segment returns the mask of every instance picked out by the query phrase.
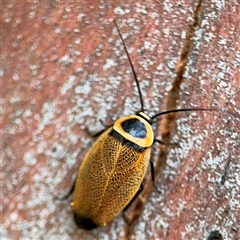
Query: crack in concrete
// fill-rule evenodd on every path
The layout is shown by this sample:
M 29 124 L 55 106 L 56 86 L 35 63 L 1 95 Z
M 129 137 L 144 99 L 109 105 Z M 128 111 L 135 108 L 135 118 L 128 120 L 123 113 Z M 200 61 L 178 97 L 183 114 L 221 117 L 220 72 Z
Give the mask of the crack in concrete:
M 176 109 L 177 105 L 177 101 L 179 98 L 180 86 L 184 79 L 183 77 L 188 61 L 188 57 L 191 49 L 192 43 L 192 38 L 194 34 L 199 21 L 199 13 L 201 8 L 202 2 L 202 0 L 200 0 L 197 5 L 194 11 L 193 16 L 193 23 L 190 25 L 186 35 L 186 38 L 184 44 L 179 60 L 176 65 L 176 76 L 173 82 L 173 86 L 169 93 L 168 102 L 167 100 L 166 110 L 175 109 Z M 174 128 L 175 120 L 175 113 L 171 113 L 173 114 L 168 114 L 164 116 L 161 122 L 160 127 L 163 142 L 168 143 L 170 142 L 170 134 L 173 128 Z

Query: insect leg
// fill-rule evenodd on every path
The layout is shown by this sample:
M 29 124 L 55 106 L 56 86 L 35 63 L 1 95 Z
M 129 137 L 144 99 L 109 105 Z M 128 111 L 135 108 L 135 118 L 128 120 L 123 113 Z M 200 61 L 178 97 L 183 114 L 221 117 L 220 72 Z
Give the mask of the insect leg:
M 141 184 L 138 191 L 137 192 L 132 199 L 123 210 L 124 211 L 128 210 L 127 209 L 133 202 L 138 196 L 142 191 L 144 187 L 144 185 L 142 182 Z
M 154 142 L 156 142 L 162 145 L 165 145 L 165 143 L 158 139 L 155 139 L 154 137 Z
M 98 137 L 99 136 L 105 131 L 109 128 L 113 126 L 114 125 L 109 125 L 111 126 L 106 126 L 104 129 L 99 132 L 98 132 L 91 136 L 95 137 Z
M 142 191 L 144 187 L 144 185 L 142 182 L 141 184 L 138 191 L 137 192 L 133 198 L 124 209 L 123 212 L 124 212 L 128 209 L 128 208 L 139 195 Z M 150 161 L 151 177 L 153 185 L 153 186 L 157 191 L 157 192 L 161 193 L 160 192 L 157 188 L 154 183 L 155 178 L 154 173 L 154 166 L 152 161 Z M 126 223 L 128 223 L 128 219 L 126 217 L 124 213 L 123 213 L 123 216 Z
M 154 144 L 156 142 L 162 145 L 166 145 L 179 146 L 179 144 L 177 143 L 171 143 L 167 144 L 158 139 L 154 139 Z
M 156 185 L 155 184 L 155 180 L 154 167 L 153 163 L 150 159 L 150 167 L 151 171 L 152 183 L 155 190 L 159 193 L 161 193 L 158 189 Z
M 75 179 L 70 190 L 69 189 L 69 193 L 68 191 L 65 195 L 61 196 L 57 196 L 56 199 L 61 201 L 66 199 L 70 197 L 70 194 L 71 196 L 73 192 L 75 187 L 76 179 L 75 177 Z
M 154 166 L 152 161 L 150 159 L 150 164 L 151 174 L 153 185 L 154 185 L 155 178 L 154 173 Z
M 105 125 L 103 121 L 101 119 L 100 121 L 104 128 L 100 131 L 94 134 L 89 131 L 89 129 L 86 129 L 87 133 L 92 137 L 94 137 L 94 138 L 99 136 L 105 131 L 108 129 L 113 126 L 113 124 L 109 125 Z

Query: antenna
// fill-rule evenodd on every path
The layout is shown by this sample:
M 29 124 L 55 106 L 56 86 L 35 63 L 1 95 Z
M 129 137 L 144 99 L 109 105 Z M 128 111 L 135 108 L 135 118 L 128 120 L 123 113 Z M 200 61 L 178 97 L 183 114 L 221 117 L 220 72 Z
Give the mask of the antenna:
M 152 117 L 151 116 L 151 120 L 152 120 L 159 116 L 168 114 L 178 112 L 194 111 L 211 111 L 220 112 L 224 113 L 224 111 L 218 109 L 202 108 L 189 108 L 185 109 L 175 109 L 162 112 L 158 113 Z
M 137 87 L 139 94 L 140 102 L 141 106 L 141 110 L 143 113 L 144 109 L 144 106 L 142 96 L 141 90 L 139 84 L 136 73 L 135 71 L 132 63 L 128 52 L 125 44 L 119 29 L 115 21 L 113 20 L 114 23 L 116 27 L 120 38 L 123 44 L 124 48 L 125 51 L 129 62 L 131 67 L 135 82 L 136 82 Z

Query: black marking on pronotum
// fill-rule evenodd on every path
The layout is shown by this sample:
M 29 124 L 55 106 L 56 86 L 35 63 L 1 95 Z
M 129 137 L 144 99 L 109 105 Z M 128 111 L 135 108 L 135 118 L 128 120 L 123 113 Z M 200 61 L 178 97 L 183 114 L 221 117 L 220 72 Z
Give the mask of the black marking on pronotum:
M 125 121 L 121 123 L 121 125 L 124 131 L 128 133 L 132 136 L 138 138 L 145 138 L 147 133 L 146 128 L 144 124 L 145 123 L 143 123 L 137 119 L 132 118 L 132 119 L 125 120 Z
M 142 147 L 134 143 L 129 141 L 116 131 L 114 130 L 113 130 L 108 134 L 111 136 L 115 138 L 121 142 L 123 146 L 124 145 L 127 145 L 133 148 L 138 152 L 140 153 L 144 151 L 144 147 Z

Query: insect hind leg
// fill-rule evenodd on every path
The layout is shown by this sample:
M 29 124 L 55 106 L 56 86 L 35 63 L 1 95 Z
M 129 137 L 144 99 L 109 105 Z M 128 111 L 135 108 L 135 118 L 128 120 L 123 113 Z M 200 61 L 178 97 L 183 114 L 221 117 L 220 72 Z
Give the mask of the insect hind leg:
M 137 192 L 132 199 L 123 210 L 125 212 L 128 208 L 134 201 L 139 195 L 143 190 L 144 189 L 144 185 L 142 182 L 141 184 L 138 191 Z M 154 167 L 153 163 L 150 159 L 150 166 L 151 174 L 151 178 L 153 185 L 153 186 L 158 193 L 159 191 L 155 185 L 154 182 L 155 180 Z
M 76 177 L 75 179 L 70 190 L 64 195 L 62 196 L 56 196 L 56 199 L 61 201 L 64 200 L 65 200 L 71 196 L 74 190 L 76 181 Z
M 152 161 L 150 159 L 150 163 L 151 177 L 153 187 L 157 192 L 161 194 L 161 192 L 160 192 L 155 184 L 155 179 L 154 166 Z
M 134 201 L 139 195 L 142 191 L 144 187 L 144 185 L 142 182 L 141 184 L 138 191 L 137 192 L 132 199 L 123 210 L 125 212 Z

